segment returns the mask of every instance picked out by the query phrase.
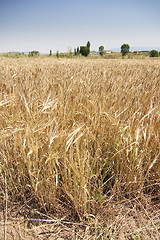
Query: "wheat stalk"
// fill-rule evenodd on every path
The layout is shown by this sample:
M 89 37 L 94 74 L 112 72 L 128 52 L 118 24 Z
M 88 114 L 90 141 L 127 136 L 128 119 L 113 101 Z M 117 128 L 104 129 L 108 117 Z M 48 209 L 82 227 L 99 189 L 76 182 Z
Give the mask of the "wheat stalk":
M 7 181 L 6 172 L 4 172 L 5 176 L 4 174 L 5 178 L 5 204 L 4 219 L 4 240 L 7 240 L 7 219 L 8 205 L 8 196 L 7 185 Z
M 159 139 L 160 133 L 159 114 L 160 110 L 159 99 L 160 86 L 159 82 L 160 70 L 160 62 L 147 59 L 142 60 L 120 59 L 112 60 L 80 58 L 76 59 L 33 58 L 13 59 L 0 58 L 0 135 L 1 163 L 0 168 L 8 172 L 6 186 L 13 195 L 19 195 L 26 200 L 26 193 L 35 195 L 41 205 L 46 212 L 51 212 L 55 206 L 57 198 L 65 199 L 81 220 L 84 216 L 92 214 L 96 215 L 105 202 L 108 195 L 119 197 L 126 195 L 131 197 L 144 190 L 144 183 L 154 180 L 158 183 L 159 169 Z

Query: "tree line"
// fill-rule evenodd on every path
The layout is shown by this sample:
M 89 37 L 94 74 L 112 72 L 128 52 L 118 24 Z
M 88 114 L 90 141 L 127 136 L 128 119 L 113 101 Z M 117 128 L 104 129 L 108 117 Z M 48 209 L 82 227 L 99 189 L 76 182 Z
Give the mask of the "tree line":
M 75 48 L 74 49 L 74 55 L 77 56 L 81 54 L 81 55 L 86 57 L 87 56 L 89 55 L 90 51 L 90 41 L 88 41 L 86 45 L 87 46 L 82 46 Z M 125 45 L 124 43 L 121 47 L 121 51 L 122 57 L 123 57 L 129 53 L 130 51 L 130 45 L 125 43 Z M 149 56 L 152 57 L 158 57 L 160 54 L 160 52 L 156 51 L 157 50 L 153 50 L 149 52 Z M 104 48 L 105 47 L 101 45 L 99 48 L 99 53 L 102 57 L 105 53 Z
M 57 50 L 56 56 L 57 58 L 62 57 L 70 57 L 77 56 L 81 55 L 87 57 L 90 53 L 90 47 L 91 45 L 89 40 L 85 46 L 81 46 L 76 48 L 74 48 L 74 52 L 72 52 L 72 48 L 69 49 L 68 53 L 64 53 L 64 54 L 58 52 Z M 126 43 L 121 46 L 121 50 L 122 58 L 130 52 L 130 48 L 129 44 L 126 44 Z M 3 56 L 10 57 L 14 56 L 19 57 L 21 55 L 25 55 L 24 52 L 20 53 L 21 52 L 16 52 L 12 53 L 12 52 L 10 53 L 4 53 Z M 160 52 L 157 51 L 153 49 L 154 50 L 148 51 L 150 57 L 158 57 L 160 56 Z M 35 50 L 28 53 L 29 58 L 30 57 L 35 57 L 40 55 L 40 52 Z M 99 53 L 102 57 L 105 53 L 104 46 L 101 45 L 99 48 Z M 52 56 L 52 50 L 50 50 L 49 56 Z

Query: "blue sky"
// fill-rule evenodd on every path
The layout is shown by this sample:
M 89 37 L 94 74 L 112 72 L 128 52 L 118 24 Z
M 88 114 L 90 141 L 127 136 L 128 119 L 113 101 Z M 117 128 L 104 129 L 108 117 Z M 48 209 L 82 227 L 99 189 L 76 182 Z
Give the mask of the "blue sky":
M 91 42 L 91 50 L 98 50 L 100 45 L 104 45 L 105 49 L 119 48 L 124 43 L 128 43 L 131 47 L 140 46 L 148 47 L 149 46 L 153 46 L 160 47 L 160 0 L 0 0 L 0 52 L 17 51 L 25 51 L 38 50 L 43 53 L 49 53 L 50 48 L 54 53 L 58 50 L 61 52 L 67 52 L 69 47 L 74 48 L 81 45 L 85 45 L 88 40 Z

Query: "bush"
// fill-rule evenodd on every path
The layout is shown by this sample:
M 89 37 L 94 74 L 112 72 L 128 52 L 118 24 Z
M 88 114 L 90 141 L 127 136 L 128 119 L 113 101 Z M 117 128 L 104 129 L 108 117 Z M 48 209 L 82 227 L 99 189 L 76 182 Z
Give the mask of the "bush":
M 152 57 L 158 57 L 159 55 L 158 51 L 154 50 L 152 50 L 151 52 L 150 50 L 149 56 Z
M 10 57 L 9 58 L 11 57 L 14 58 L 18 58 L 22 55 L 21 54 L 20 52 L 10 52 L 6 53 L 3 53 L 2 56 L 6 57 Z

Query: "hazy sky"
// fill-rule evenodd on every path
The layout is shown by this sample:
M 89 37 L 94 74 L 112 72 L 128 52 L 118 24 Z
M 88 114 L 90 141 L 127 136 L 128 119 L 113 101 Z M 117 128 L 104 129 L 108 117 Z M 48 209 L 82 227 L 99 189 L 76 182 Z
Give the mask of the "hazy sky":
M 124 43 L 128 43 L 131 47 L 138 46 L 155 46 L 160 47 L 160 0 L 0 0 L 0 52 L 17 51 L 26 51 L 37 50 L 49 53 L 50 48 L 54 53 L 58 50 L 61 52 L 68 50 L 68 46 L 74 48 L 81 45 L 85 45 L 88 40 L 91 42 L 91 50 L 98 50 L 100 45 L 104 45 L 105 49 L 119 48 Z

